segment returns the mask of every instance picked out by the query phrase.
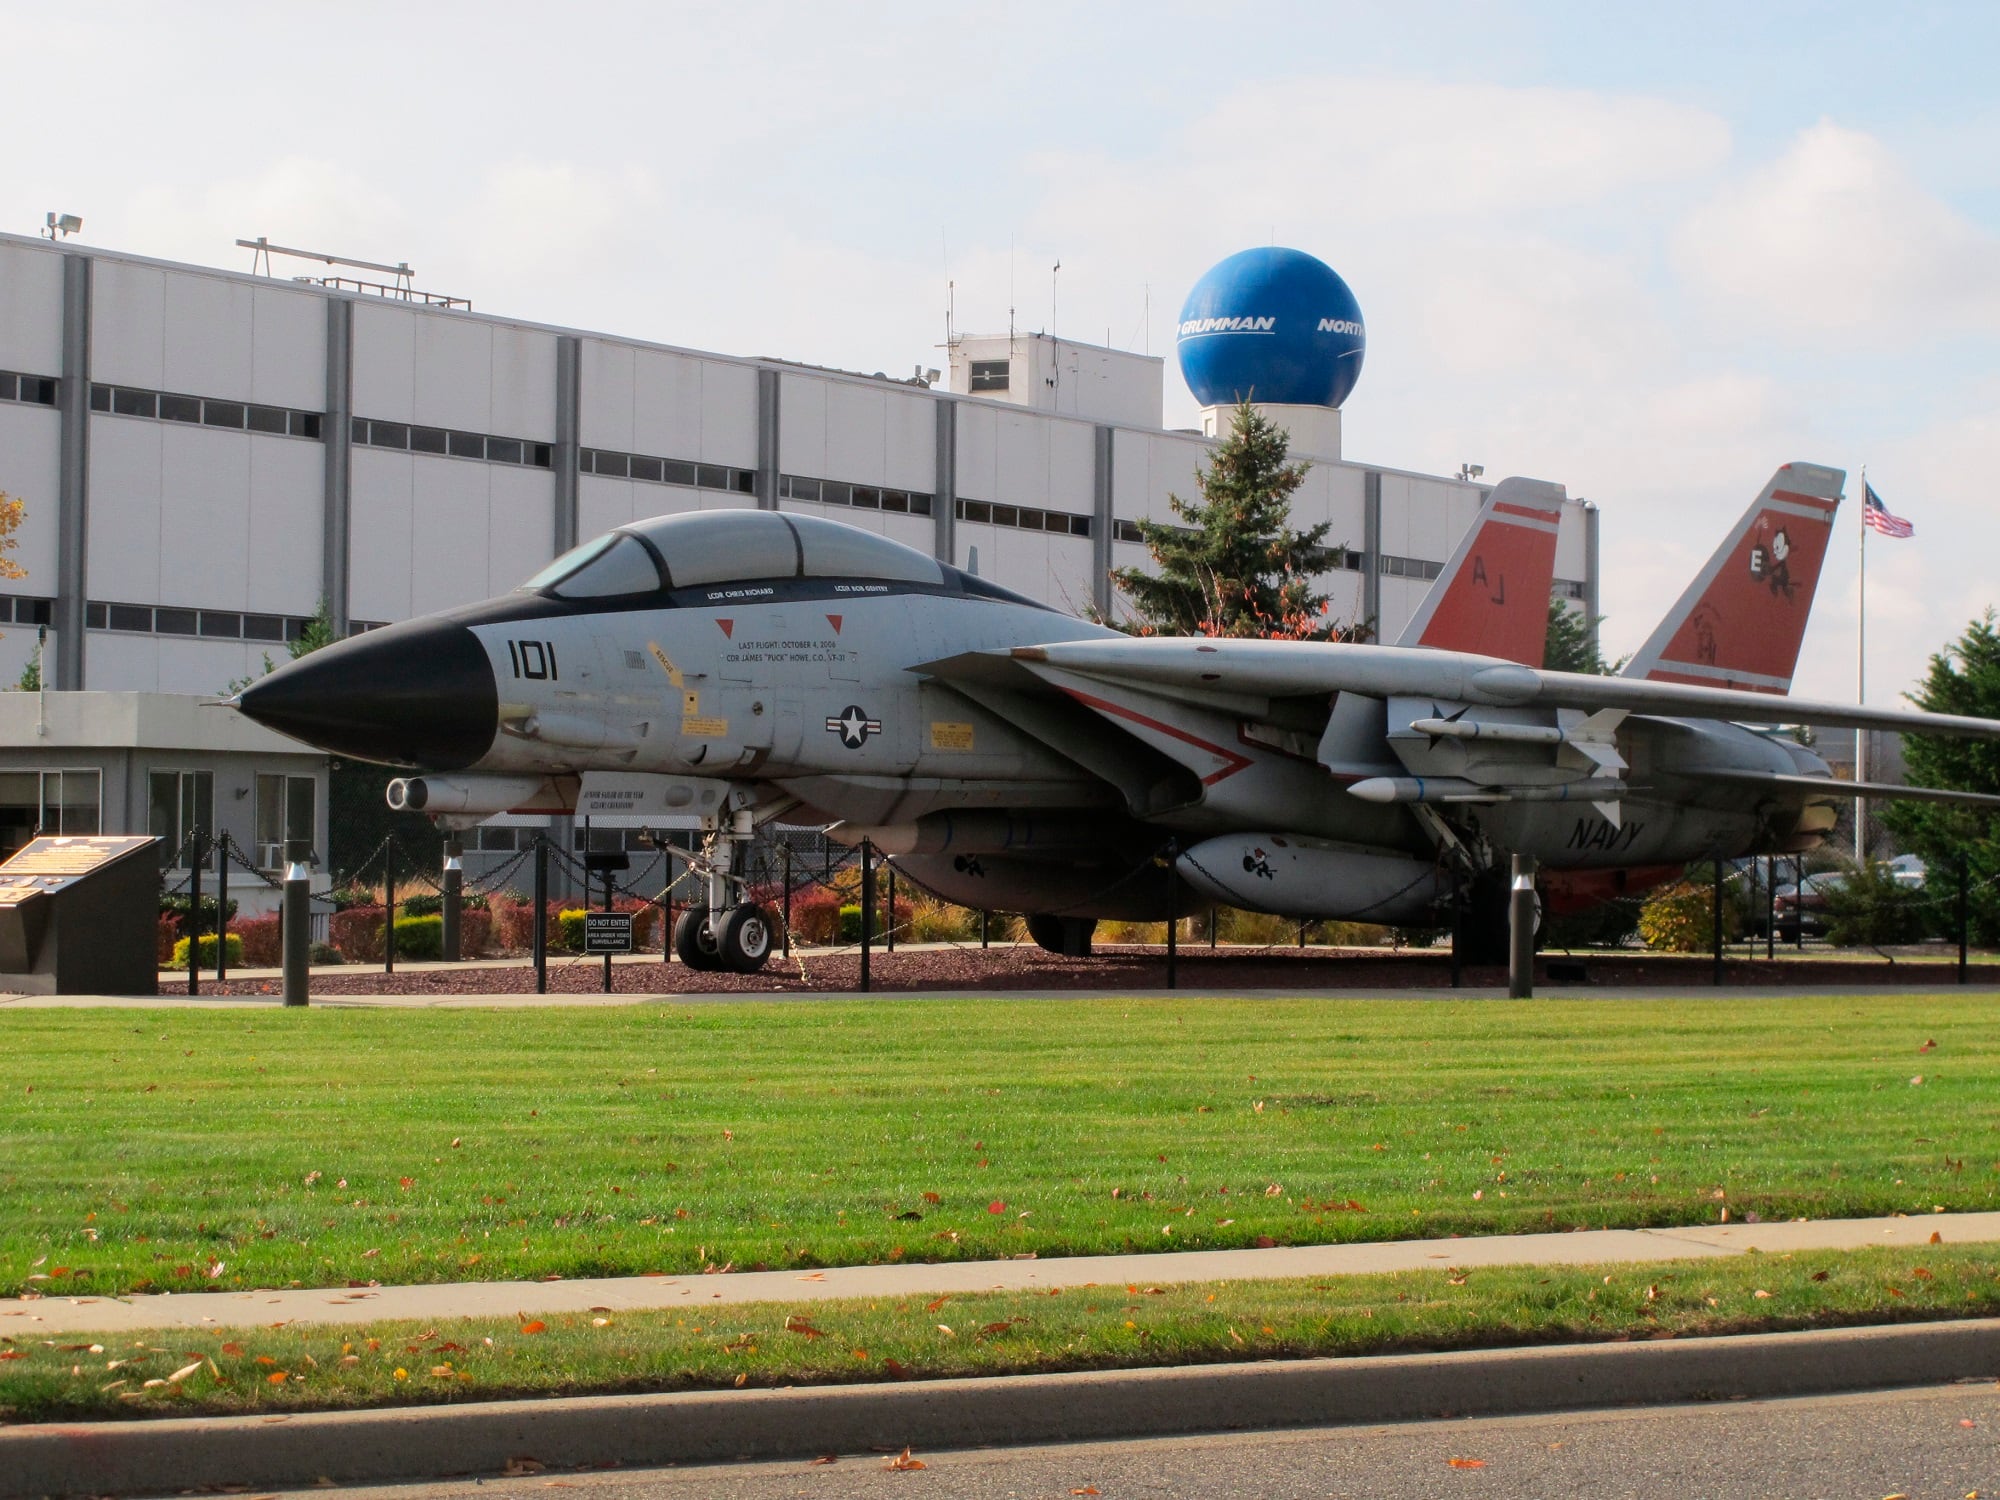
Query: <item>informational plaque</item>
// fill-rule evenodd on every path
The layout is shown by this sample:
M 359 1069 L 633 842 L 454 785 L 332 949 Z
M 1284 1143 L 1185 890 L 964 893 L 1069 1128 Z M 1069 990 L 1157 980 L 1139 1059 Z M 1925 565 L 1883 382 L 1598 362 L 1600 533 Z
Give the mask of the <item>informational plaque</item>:
M 628 912 L 611 912 L 587 911 L 585 915 L 585 953 L 594 955 L 634 952 L 634 928 L 633 915 Z
M 0 991 L 35 994 L 64 993 L 153 994 L 157 986 L 156 941 L 160 876 L 154 850 L 161 840 L 148 836 L 58 836 L 37 837 L 0 866 Z

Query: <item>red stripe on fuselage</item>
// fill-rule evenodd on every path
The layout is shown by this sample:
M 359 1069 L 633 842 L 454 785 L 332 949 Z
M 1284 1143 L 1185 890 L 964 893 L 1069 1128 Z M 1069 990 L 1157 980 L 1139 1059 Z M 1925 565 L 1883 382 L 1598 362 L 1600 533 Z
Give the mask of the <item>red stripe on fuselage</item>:
M 1063 688 L 1064 692 L 1077 701 L 1095 710 L 1122 718 L 1201 749 L 1228 763 L 1220 770 L 1202 778 L 1203 786 L 1213 785 L 1253 764 L 1252 759 L 1227 748 L 1213 744 L 1175 726 L 1159 721 L 1119 704 L 1093 696 L 1072 688 Z

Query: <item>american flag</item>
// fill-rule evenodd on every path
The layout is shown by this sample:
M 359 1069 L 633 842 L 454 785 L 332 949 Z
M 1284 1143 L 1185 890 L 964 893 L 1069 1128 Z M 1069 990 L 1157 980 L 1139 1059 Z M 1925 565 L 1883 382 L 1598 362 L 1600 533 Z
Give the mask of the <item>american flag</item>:
M 1867 526 L 1887 536 L 1906 539 L 1913 535 L 1913 523 L 1891 513 L 1870 485 L 1864 484 L 1865 499 L 1864 512 L 1864 521 Z

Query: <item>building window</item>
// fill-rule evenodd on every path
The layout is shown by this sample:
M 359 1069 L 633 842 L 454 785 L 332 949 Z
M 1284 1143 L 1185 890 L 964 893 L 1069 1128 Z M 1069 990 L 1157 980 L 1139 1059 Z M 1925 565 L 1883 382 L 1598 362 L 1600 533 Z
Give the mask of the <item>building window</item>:
M 797 475 L 779 475 L 779 495 L 781 500 L 844 506 L 929 517 L 933 512 L 934 496 L 925 493 L 873 486 L 867 486 Z
M 1009 360 L 996 360 L 980 361 L 971 361 L 969 390 L 975 394 L 1007 391 L 1010 386 L 1009 374 L 1010 364 Z
M 90 389 L 90 409 L 116 416 L 178 422 L 316 440 L 321 437 L 321 414 L 215 399 L 94 383 Z M 5 394 L 5 376 L 0 376 L 0 396 Z M 49 403 L 53 404 L 53 381 Z
M 153 770 L 149 776 L 148 832 L 164 841 L 159 852 L 162 863 L 185 869 L 188 842 L 197 831 L 207 833 L 213 830 L 213 772 L 184 770 Z
M 1384 554 L 1379 558 L 1379 572 L 1385 576 L 1406 578 L 1416 580 L 1432 580 L 1441 575 L 1443 564 L 1438 561 Z
M 261 869 L 278 869 L 284 864 L 284 842 L 290 839 L 310 841 L 314 838 L 315 815 L 315 783 L 311 776 L 260 774 L 256 777 L 256 860 Z
M 957 519 L 978 523 L 1087 538 L 1092 534 L 1093 518 L 1089 516 L 966 500 L 959 500 L 956 509 Z
M 44 625 L 50 623 L 53 601 L 42 598 L 0 595 L 0 623 L 11 622 L 26 625 Z
M 378 420 L 355 418 L 352 425 L 352 441 L 358 445 L 530 467 L 548 468 L 552 466 L 552 445 L 510 437 L 492 436 Z
M 0 371 L 0 400 L 36 404 L 53 407 L 57 404 L 58 381 L 54 378 Z
M 101 773 L 94 769 L 55 769 L 0 772 L 0 859 L 12 854 L 37 835 L 93 835 L 101 832 Z
M 204 609 L 147 606 L 101 601 L 86 602 L 86 628 L 134 633 L 199 636 L 203 638 L 268 642 L 289 642 L 301 639 L 311 619 Z M 48 601 L 19 600 L 12 618 L 18 623 L 47 623 Z M 0 595 L 0 621 L 7 619 L 5 597 Z M 41 618 L 31 618 L 35 611 L 21 606 L 39 606 Z
M 1587 601 L 1587 584 L 1582 581 L 1557 579 L 1553 582 L 1552 596 L 1559 599 L 1581 602 Z
M 585 448 L 579 450 L 579 471 L 586 474 L 751 495 L 755 491 L 755 474 L 753 470 L 652 456 Z

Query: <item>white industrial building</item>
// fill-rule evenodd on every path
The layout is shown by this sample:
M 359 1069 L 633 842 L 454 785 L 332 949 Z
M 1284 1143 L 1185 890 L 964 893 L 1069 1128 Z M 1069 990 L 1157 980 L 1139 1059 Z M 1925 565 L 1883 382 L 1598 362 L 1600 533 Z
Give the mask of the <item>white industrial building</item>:
M 509 590 L 573 543 L 633 518 L 695 508 L 760 507 L 810 512 L 869 527 L 1058 607 L 1114 609 L 1107 571 L 1148 560 L 1130 523 L 1170 517 L 1168 494 L 1191 495 L 1211 438 L 1162 428 L 1162 360 L 1035 335 L 963 338 L 951 347 L 949 388 L 521 322 L 396 287 L 326 284 L 151 260 L 64 242 L 0 235 L 0 488 L 27 503 L 17 556 L 29 576 L 0 582 L 0 682 L 15 682 L 47 623 L 46 679 L 51 688 L 211 695 L 264 667 L 324 599 L 339 630 L 361 629 Z M 1297 526 L 1328 520 L 1349 557 L 1330 585 L 1337 612 L 1393 639 L 1481 502 L 1479 484 L 1343 460 L 1337 409 L 1273 408 L 1313 467 L 1293 506 Z M 1596 511 L 1572 500 L 1560 530 L 1556 589 L 1596 613 Z

